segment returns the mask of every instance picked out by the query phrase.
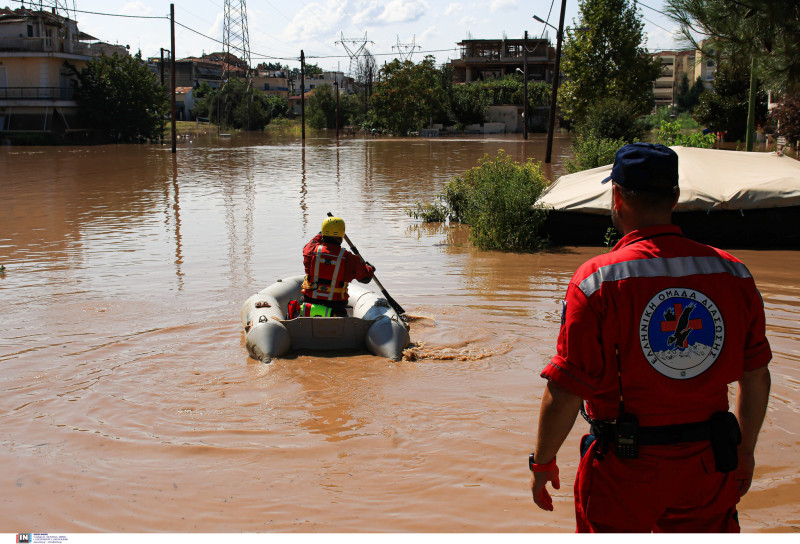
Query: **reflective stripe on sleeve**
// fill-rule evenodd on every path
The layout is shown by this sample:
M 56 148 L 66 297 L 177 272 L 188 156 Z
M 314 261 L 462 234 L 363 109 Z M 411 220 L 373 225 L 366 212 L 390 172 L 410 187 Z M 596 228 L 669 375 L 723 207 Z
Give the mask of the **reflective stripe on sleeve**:
M 751 274 L 745 265 L 739 262 L 734 262 L 718 257 L 683 257 L 640 259 L 611 264 L 600 268 L 582 281 L 579 285 L 580 290 L 588 297 L 595 293 L 601 287 L 604 282 L 613 282 L 631 278 L 650 277 L 683 277 L 693 275 L 704 275 L 722 273 L 726 273 L 739 278 L 750 278 Z

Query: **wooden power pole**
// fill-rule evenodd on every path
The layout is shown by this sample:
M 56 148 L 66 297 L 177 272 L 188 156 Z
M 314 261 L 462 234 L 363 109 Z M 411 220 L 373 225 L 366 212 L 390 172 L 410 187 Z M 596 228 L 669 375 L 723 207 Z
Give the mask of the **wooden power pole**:
M 171 124 L 172 134 L 171 141 L 172 145 L 171 150 L 173 154 L 176 153 L 177 136 L 176 131 L 176 97 L 175 93 L 176 85 L 175 45 L 175 29 L 174 4 L 170 4 L 171 38 L 170 71 L 171 87 L 170 91 L 171 97 Z
M 304 99 L 305 91 L 304 77 L 305 67 L 305 61 L 304 52 L 305 51 L 301 50 L 301 87 L 300 91 L 301 97 L 301 126 L 302 140 L 305 141 L 305 97 Z

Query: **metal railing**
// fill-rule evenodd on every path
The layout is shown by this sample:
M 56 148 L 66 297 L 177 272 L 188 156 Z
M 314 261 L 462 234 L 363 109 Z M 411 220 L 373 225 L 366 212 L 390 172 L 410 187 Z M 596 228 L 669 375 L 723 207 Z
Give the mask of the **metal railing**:
M 0 100 L 55 100 L 70 101 L 75 100 L 76 93 L 76 89 L 72 87 L 0 87 Z

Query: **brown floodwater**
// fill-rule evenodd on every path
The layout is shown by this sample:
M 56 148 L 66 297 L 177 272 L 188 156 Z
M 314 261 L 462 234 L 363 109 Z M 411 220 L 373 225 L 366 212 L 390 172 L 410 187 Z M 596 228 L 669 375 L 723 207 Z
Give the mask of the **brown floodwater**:
M 563 294 L 574 268 L 603 248 L 568 247 L 533 255 L 480 251 L 469 246 L 464 228 L 424 225 L 405 214 L 416 201 L 430 201 L 450 178 L 475 165 L 479 157 L 503 149 L 517 160 L 544 156 L 544 137 L 535 135 L 525 143 L 519 136 L 440 139 L 308 139 L 305 147 L 295 138 L 272 136 L 207 137 L 181 143 L 175 156 L 161 146 L 4 147 L 0 153 L 0 346 L 0 532 L 572 532 L 572 487 L 584 425 L 579 421 L 559 457 L 563 487 L 554 493 L 555 512 L 538 511 L 530 498 L 527 455 L 532 447 L 543 383 L 538 374 L 554 352 Z M 329 211 L 345 217 L 349 236 L 376 269 L 382 284 L 415 319 L 410 330 L 414 345 L 405 360 L 394 362 L 361 353 L 295 353 L 266 365 L 247 357 L 239 314 L 244 299 L 279 278 L 302 273 L 301 249 Z M 796 466 L 800 437 L 800 253 L 794 251 L 734 251 L 750 266 L 763 296 L 773 353 L 773 394 L 759 444 L 754 485 L 741 504 L 740 521 L 747 532 L 786 532 L 800 529 L 800 479 Z M 566 142 L 557 138 L 551 176 L 562 174 Z

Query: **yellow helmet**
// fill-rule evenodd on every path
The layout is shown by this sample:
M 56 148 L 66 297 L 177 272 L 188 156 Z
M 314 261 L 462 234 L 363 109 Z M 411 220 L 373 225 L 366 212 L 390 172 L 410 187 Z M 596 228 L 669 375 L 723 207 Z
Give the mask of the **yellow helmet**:
M 345 223 L 343 219 L 339 217 L 327 217 L 322 224 L 321 232 L 323 236 L 339 237 L 340 238 L 344 237 L 345 231 Z

